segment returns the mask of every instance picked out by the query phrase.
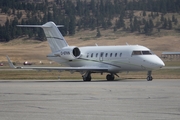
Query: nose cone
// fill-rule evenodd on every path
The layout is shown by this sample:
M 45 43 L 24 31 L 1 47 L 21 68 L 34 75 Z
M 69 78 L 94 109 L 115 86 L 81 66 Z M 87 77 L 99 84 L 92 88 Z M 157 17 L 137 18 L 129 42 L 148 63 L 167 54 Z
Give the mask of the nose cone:
M 164 62 L 157 56 L 156 55 L 152 55 L 150 56 L 146 56 L 144 57 L 145 59 L 144 58 L 145 62 L 144 61 L 145 65 L 144 66 L 148 67 L 146 68 L 155 69 L 159 69 L 165 66 Z
M 164 62 L 157 56 L 154 56 L 154 58 L 151 62 L 154 69 L 159 69 L 165 66 Z
M 157 66 L 157 67 L 161 68 L 165 66 L 164 62 L 159 58 L 159 59 L 156 64 Z

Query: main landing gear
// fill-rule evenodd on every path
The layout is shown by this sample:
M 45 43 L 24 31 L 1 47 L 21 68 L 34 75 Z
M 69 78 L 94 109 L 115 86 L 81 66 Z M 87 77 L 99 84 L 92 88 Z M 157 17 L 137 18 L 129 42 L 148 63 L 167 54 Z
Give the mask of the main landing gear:
M 91 72 L 87 71 L 89 72 L 86 72 L 83 76 L 82 75 L 83 81 L 91 81 Z M 115 78 L 114 74 L 115 75 L 119 77 L 117 74 L 110 73 L 109 75 L 108 73 L 106 77 L 107 81 L 113 81 Z M 152 81 L 153 79 L 152 75 L 151 77 L 152 71 L 148 71 L 147 76 L 147 81 Z
M 84 81 L 91 81 L 91 73 L 89 72 L 87 72 L 82 76 L 83 80 Z
M 84 81 L 91 81 L 91 72 L 87 72 L 82 76 L 83 80 Z M 115 78 L 114 74 L 110 73 L 112 74 L 108 74 L 106 77 L 107 81 L 113 81 Z
M 114 74 L 108 74 L 106 77 L 107 81 L 113 81 L 115 77 L 114 78 Z
M 147 76 L 147 81 L 152 81 L 153 79 L 152 75 L 151 77 L 152 71 L 148 71 Z

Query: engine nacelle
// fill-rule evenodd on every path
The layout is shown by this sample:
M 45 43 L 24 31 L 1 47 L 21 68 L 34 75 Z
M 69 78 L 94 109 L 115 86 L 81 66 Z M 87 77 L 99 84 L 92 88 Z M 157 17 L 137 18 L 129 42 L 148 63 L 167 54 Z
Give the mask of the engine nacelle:
M 79 58 L 81 55 L 81 53 L 78 47 L 74 46 L 68 46 L 70 47 L 65 47 L 61 49 L 58 53 L 55 54 L 58 55 L 63 58 L 69 60 L 71 60 Z

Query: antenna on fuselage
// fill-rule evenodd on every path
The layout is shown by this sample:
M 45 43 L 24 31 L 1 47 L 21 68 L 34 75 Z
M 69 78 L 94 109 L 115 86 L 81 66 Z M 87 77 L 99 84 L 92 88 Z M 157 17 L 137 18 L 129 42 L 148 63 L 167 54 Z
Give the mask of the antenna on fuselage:
M 126 45 L 130 45 L 127 43 L 126 41 Z

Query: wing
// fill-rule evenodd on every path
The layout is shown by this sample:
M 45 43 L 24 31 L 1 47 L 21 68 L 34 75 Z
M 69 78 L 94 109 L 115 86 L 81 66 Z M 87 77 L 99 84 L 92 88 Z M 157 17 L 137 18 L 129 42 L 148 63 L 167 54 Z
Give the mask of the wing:
M 80 67 L 40 67 L 32 66 L 34 67 L 27 66 L 29 67 L 23 66 L 14 66 L 12 62 L 8 56 L 6 56 L 10 67 L 14 69 L 27 69 L 42 70 L 51 70 L 66 71 L 70 71 L 77 72 L 88 71 L 99 72 L 103 71 L 101 72 L 108 72 L 108 69 L 107 68 L 93 67 L 88 66 Z

